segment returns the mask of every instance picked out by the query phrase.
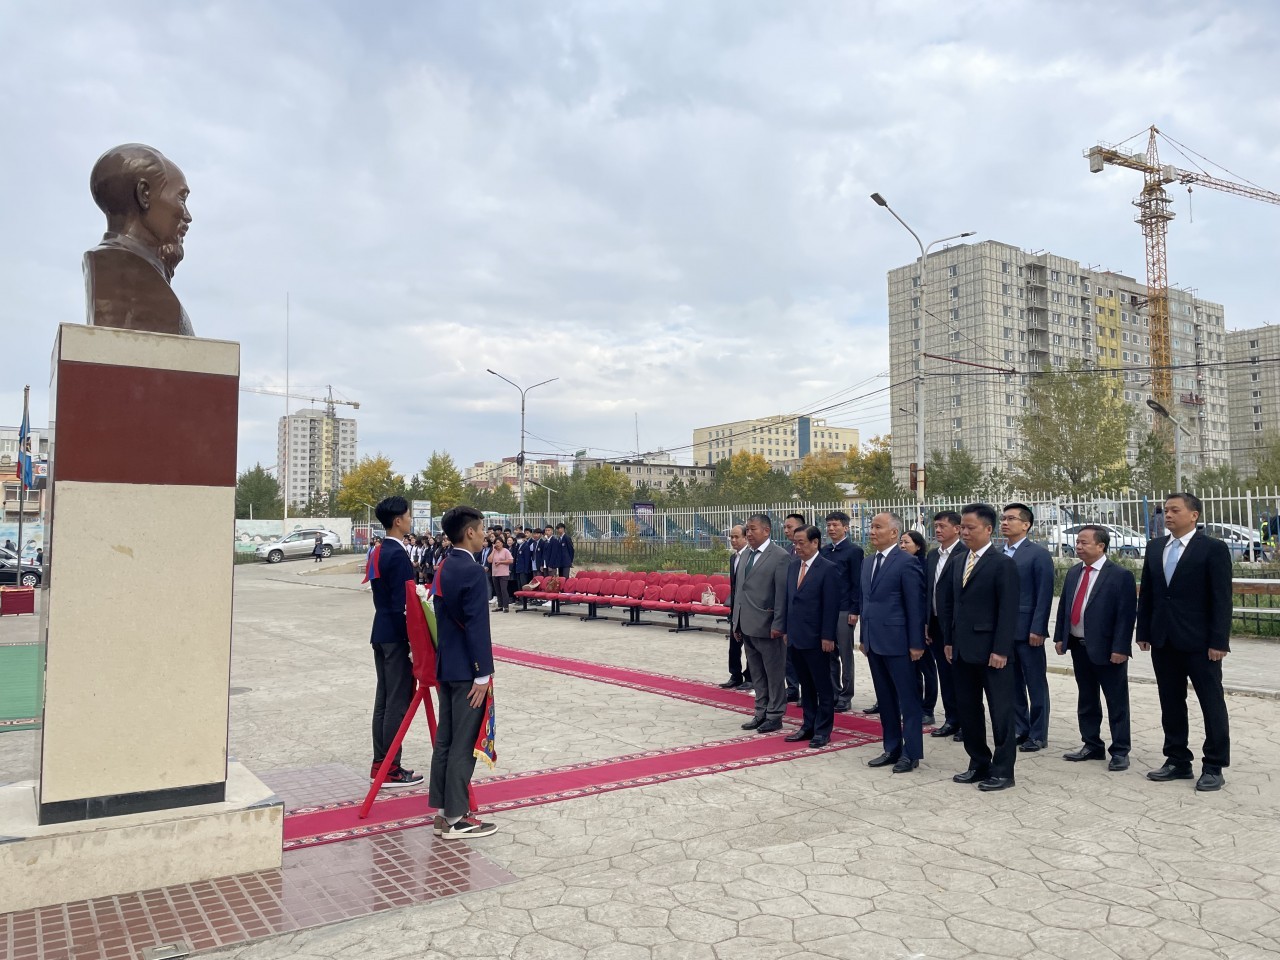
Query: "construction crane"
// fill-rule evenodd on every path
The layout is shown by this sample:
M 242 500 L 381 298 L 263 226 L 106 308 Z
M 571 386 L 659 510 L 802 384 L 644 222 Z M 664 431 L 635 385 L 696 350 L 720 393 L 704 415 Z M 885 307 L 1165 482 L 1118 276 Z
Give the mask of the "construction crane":
M 1101 173 L 1108 164 L 1142 172 L 1144 179 L 1142 194 L 1132 202 L 1139 210 L 1134 219 L 1141 227 L 1145 239 L 1147 276 L 1147 303 L 1151 334 L 1152 382 L 1155 399 L 1167 410 L 1173 410 L 1172 363 L 1168 293 L 1167 243 L 1168 222 L 1175 217 L 1165 185 L 1177 182 L 1188 187 L 1201 186 L 1265 202 L 1280 204 L 1280 194 L 1261 188 L 1254 184 L 1215 177 L 1203 170 L 1191 171 L 1160 162 L 1156 137 L 1164 137 L 1179 153 L 1192 152 L 1153 125 L 1149 128 L 1146 152 L 1126 152 L 1121 145 L 1099 144 L 1084 151 L 1091 173 Z
M 341 483 L 341 472 L 339 466 L 339 433 L 336 415 L 336 405 L 350 406 L 354 410 L 359 410 L 360 402 L 334 398 L 333 386 L 327 385 L 327 394 L 323 397 L 316 397 L 262 387 L 240 387 L 242 392 L 300 400 L 315 404 L 321 403 L 325 404 L 325 418 L 329 427 L 329 458 L 331 490 L 336 493 Z M 286 472 L 284 480 L 287 485 L 287 463 L 282 467 Z M 285 456 L 287 461 L 288 453 L 286 440 Z M 287 498 L 287 489 L 283 495 Z

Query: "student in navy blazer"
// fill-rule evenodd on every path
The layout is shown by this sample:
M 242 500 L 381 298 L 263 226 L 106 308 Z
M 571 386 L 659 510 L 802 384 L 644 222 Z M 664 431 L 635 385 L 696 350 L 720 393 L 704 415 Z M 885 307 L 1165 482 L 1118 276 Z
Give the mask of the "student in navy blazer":
M 1047 742 L 1050 707 L 1047 673 L 1047 653 L 1045 645 L 1049 634 L 1049 617 L 1056 575 L 1049 551 L 1027 538 L 1035 519 L 1032 510 L 1023 503 L 1010 503 L 1003 509 L 1000 523 L 1002 535 L 1006 538 L 1005 554 L 1013 559 L 1019 575 L 1019 613 L 1016 651 L 1012 662 L 1015 672 L 1014 711 L 1016 741 L 1023 752 L 1034 752 L 1044 748 Z
M 867 763 L 873 767 L 892 765 L 894 774 L 915 770 L 923 756 L 922 707 L 914 661 L 923 656 L 925 648 L 925 593 L 923 564 L 898 546 L 904 524 L 900 516 L 884 511 L 873 518 L 868 532 L 874 554 L 864 559 L 861 586 L 860 650 L 867 656 L 879 706 L 883 740 L 883 754 Z
M 784 738 L 791 743 L 809 738 L 809 746 L 817 750 L 829 742 L 834 720 L 834 694 L 829 661 L 836 648 L 839 615 L 844 590 L 837 565 L 819 554 L 821 533 L 816 526 L 809 525 L 797 530 L 793 538 L 795 557 L 791 560 L 787 574 L 787 647 L 799 681 L 800 697 L 804 720 L 802 729 Z
M 544 552 L 541 566 L 546 567 L 552 575 L 558 575 L 563 562 L 564 554 L 562 542 L 555 535 L 552 527 L 548 524 L 544 530 L 542 544 Z
M 1082 563 L 1068 570 L 1058 608 L 1054 638 L 1057 653 L 1062 656 L 1070 649 L 1078 692 L 1077 716 L 1084 747 L 1063 755 L 1067 761 L 1102 760 L 1107 754 L 1101 735 L 1102 697 L 1105 697 L 1111 736 L 1109 771 L 1116 772 L 1128 770 L 1131 744 L 1127 671 L 1136 619 L 1137 591 L 1134 576 L 1129 570 L 1105 559 L 1110 536 L 1105 526 L 1086 525 L 1077 532 L 1075 546 Z
M 854 632 L 861 610 L 861 577 L 864 552 L 861 546 L 853 543 L 849 535 L 850 517 L 842 511 L 833 511 L 826 516 L 826 528 L 830 543 L 822 552 L 823 557 L 839 566 L 842 589 L 841 611 L 836 654 L 831 663 L 832 679 L 835 690 L 837 712 L 848 711 L 854 692 L 855 682 L 853 661 L 854 653 Z
M 444 823 L 436 823 L 445 837 L 486 835 L 495 829 L 469 817 L 469 784 L 475 767 L 474 747 L 486 714 L 485 706 L 494 669 L 488 603 L 488 582 L 484 569 L 472 555 L 483 542 L 483 515 L 473 507 L 457 505 L 442 516 L 442 527 L 455 546 L 441 563 L 432 587 L 437 624 L 437 675 L 440 712 L 431 768 L 429 804 L 440 810 Z
M 372 722 L 373 758 L 370 777 L 375 776 L 394 740 L 413 696 L 415 686 L 407 632 L 405 583 L 416 578 L 404 539 L 411 529 L 410 506 L 403 497 L 390 497 L 380 501 L 374 511 L 387 534 L 369 555 L 366 575 L 375 609 L 370 638 L 375 663 L 376 685 Z M 421 783 L 423 777 L 401 766 L 401 754 L 398 750 L 385 784 L 391 788 Z
M 556 528 L 557 535 L 561 548 L 561 560 L 559 572 L 563 579 L 570 576 L 575 557 L 575 550 L 573 542 L 564 523 L 559 523 Z

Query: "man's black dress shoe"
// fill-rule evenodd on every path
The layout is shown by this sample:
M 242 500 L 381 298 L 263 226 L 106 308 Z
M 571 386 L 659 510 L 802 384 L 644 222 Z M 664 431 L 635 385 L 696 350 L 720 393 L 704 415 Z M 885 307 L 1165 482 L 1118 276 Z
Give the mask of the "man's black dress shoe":
M 879 756 L 866 762 L 868 767 L 876 768 L 894 764 L 899 760 L 899 755 L 883 752 Z
M 809 729 L 801 729 L 783 738 L 787 742 L 797 742 L 813 738 L 813 731 Z
M 748 730 L 755 730 L 766 722 L 763 717 L 753 717 L 752 719 L 741 725 L 741 729 Z
M 786 696 L 786 701 L 789 703 L 798 703 L 800 698 L 798 691 L 796 692 L 788 692 Z
M 1197 792 L 1210 792 L 1220 790 L 1225 783 L 1225 780 L 1221 773 L 1211 773 L 1206 771 L 1202 773 L 1196 783 L 1195 788 Z
M 873 715 L 879 713 L 879 707 L 878 702 L 867 708 L 862 711 L 864 715 Z
M 1187 780 L 1194 779 L 1193 771 L 1189 766 L 1185 767 L 1166 762 L 1162 767 L 1156 770 L 1149 771 L 1146 776 L 1150 781 L 1163 782 L 1177 780 Z
M 938 738 L 951 736 L 960 733 L 960 728 L 956 725 L 949 722 L 945 722 L 942 726 L 931 732 L 930 736 Z
M 987 772 L 979 770 L 970 769 L 953 776 L 953 781 L 957 783 L 966 784 L 971 784 L 979 782 L 987 778 Z
M 919 764 L 919 760 L 915 760 L 903 757 L 895 763 L 891 772 L 895 774 L 909 772 L 917 768 Z
M 1013 777 L 988 777 L 980 782 L 978 785 L 979 790 L 986 792 L 992 792 L 1012 788 L 1015 784 Z
M 837 700 L 834 705 L 834 712 L 842 713 L 850 711 L 850 705 L 849 701 L 843 700 Z
M 755 729 L 758 734 L 765 734 L 775 732 L 783 728 L 780 720 L 766 720 Z
M 1128 756 L 1115 756 L 1110 759 L 1108 763 L 1108 771 L 1113 772 L 1119 772 L 1128 770 L 1130 766 L 1130 762 Z
M 922 719 L 922 726 L 934 726 L 936 722 L 935 716 L 931 713 L 924 713 Z
M 810 749 L 819 749 L 828 745 L 830 741 L 830 737 L 823 735 L 818 735 L 811 739 L 808 745 Z
M 734 689 L 744 691 L 752 691 L 754 688 L 754 683 L 750 680 L 745 680 Z
M 1026 734 L 1018 734 L 1015 741 L 1016 745 L 1020 746 L 1026 742 L 1030 737 Z
M 952 738 L 954 742 L 963 742 L 963 735 L 962 731 L 957 731 Z
M 1076 751 L 1065 753 L 1062 758 L 1067 761 L 1076 762 L 1105 759 L 1105 752 L 1098 750 L 1093 750 L 1087 747 L 1082 747 Z
M 719 684 L 720 689 L 737 689 L 742 683 L 741 679 L 733 680 L 735 679 L 730 679 L 729 681 Z
M 1035 739 L 1028 739 L 1017 747 L 1022 752 L 1037 752 L 1043 749 L 1045 745 L 1042 741 Z

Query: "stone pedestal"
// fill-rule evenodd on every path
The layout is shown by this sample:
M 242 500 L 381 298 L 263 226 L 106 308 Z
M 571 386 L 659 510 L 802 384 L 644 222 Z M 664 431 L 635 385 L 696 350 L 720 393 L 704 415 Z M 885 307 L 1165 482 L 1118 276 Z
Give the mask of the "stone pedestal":
M 40 827 L 62 824 L 70 836 L 86 821 L 159 812 L 171 835 L 205 836 L 192 821 L 178 826 L 188 807 L 190 821 L 226 814 L 228 801 L 238 808 L 262 801 L 271 791 L 243 783 L 239 798 L 229 796 L 227 747 L 239 365 L 238 344 L 111 328 L 62 325 L 54 347 L 51 392 L 51 449 L 42 631 L 47 643 L 43 725 L 34 813 Z M 216 842 L 229 844 L 223 872 L 245 872 L 279 866 L 282 820 L 276 816 L 250 818 Z M 113 831 L 92 828 L 93 842 L 46 847 L 56 857 L 78 858 Z M 169 863 L 162 877 L 129 879 L 129 890 L 176 881 Z M 0 833 L 33 839 L 36 834 L 5 824 Z

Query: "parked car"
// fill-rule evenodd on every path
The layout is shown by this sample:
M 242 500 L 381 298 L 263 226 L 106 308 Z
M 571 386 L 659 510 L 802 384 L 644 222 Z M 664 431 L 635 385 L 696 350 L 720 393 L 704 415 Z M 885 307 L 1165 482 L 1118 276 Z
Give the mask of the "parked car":
M 1208 535 L 1226 543 L 1234 560 L 1248 559 L 1252 555 L 1252 559 L 1269 560 L 1272 552 L 1259 538 L 1258 532 L 1242 525 L 1232 524 L 1206 523 L 1199 526 Z
M 1145 557 L 1146 537 L 1138 531 L 1123 525 L 1102 523 L 1097 525 L 1107 529 L 1110 535 L 1109 553 L 1134 559 L 1139 559 Z M 1075 542 L 1076 535 L 1084 526 L 1096 524 L 1085 524 L 1081 523 L 1065 527 L 1056 524 L 1050 528 L 1047 546 L 1051 554 L 1067 557 L 1076 557 Z
M 316 534 L 322 535 L 322 555 L 327 558 L 342 546 L 341 538 L 334 531 L 317 529 L 303 529 L 292 532 L 281 538 L 258 546 L 255 550 L 256 557 L 269 563 L 279 563 L 286 559 L 293 559 L 311 556 L 315 546 Z
M 7 586 L 18 586 L 34 588 L 40 585 L 42 576 L 40 568 L 25 560 L 20 568 L 16 558 L 10 551 L 5 551 L 6 556 L 0 556 L 0 585 Z

